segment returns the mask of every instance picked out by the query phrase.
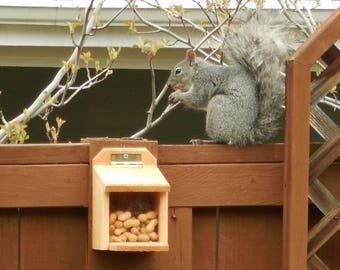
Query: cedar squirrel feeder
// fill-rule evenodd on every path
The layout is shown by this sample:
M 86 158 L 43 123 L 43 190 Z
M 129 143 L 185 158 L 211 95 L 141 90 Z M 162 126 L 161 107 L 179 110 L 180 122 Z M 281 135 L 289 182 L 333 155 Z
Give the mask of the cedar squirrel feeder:
M 95 157 L 92 162 L 93 166 L 92 229 L 92 248 L 98 250 L 125 251 L 168 251 L 168 193 L 171 187 L 162 174 L 157 166 L 157 159 L 145 148 L 103 148 Z

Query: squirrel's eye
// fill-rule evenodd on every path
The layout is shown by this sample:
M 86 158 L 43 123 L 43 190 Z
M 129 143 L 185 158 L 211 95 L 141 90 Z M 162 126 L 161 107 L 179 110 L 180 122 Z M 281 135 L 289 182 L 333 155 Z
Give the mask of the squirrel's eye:
M 179 67 L 175 69 L 175 75 L 179 75 L 181 72 L 182 71 L 181 68 L 180 69 Z

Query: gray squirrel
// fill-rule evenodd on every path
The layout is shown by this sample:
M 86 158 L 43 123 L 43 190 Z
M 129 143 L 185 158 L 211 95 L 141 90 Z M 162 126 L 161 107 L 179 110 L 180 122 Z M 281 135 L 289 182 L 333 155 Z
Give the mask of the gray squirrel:
M 206 133 L 212 139 L 208 142 L 229 144 L 241 146 L 264 143 L 272 139 L 282 127 L 283 110 L 285 91 L 285 80 L 284 76 L 285 62 L 290 52 L 292 43 L 289 37 L 287 24 L 274 22 L 275 15 L 256 12 L 249 15 L 244 24 L 234 31 L 230 31 L 225 37 L 222 51 L 232 59 L 232 65 L 220 65 L 214 64 L 197 57 L 192 50 L 187 51 L 186 58 L 175 66 L 172 70 L 167 83 L 176 92 L 170 93 L 169 100 L 171 104 L 180 102 L 189 107 L 206 111 Z

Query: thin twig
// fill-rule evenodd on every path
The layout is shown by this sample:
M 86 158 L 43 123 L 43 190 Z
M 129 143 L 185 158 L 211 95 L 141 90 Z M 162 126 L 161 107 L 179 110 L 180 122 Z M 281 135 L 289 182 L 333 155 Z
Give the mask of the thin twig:
M 173 105 L 168 105 L 161 114 L 158 118 L 152 121 L 149 127 L 146 127 L 141 130 L 130 136 L 130 138 L 137 138 L 142 136 L 152 128 L 156 126 L 159 123 L 171 112 L 178 107 L 179 103 L 177 103 Z
M 216 27 L 215 23 L 213 21 L 210 16 L 207 12 L 205 8 L 203 8 L 203 7 L 200 3 L 199 1 L 195 0 L 192 1 L 194 2 L 198 5 L 201 10 L 205 15 L 210 23 L 213 27 Z
M 5 118 L 2 110 L 0 110 L 0 118 L 3 124 L 5 125 L 9 124 L 8 123 Z
M 118 18 L 120 14 L 128 8 L 129 4 L 127 4 L 118 11 L 117 12 L 112 18 L 111 16 L 111 19 L 106 22 L 106 23 L 99 27 L 96 25 L 94 28 L 93 26 L 93 30 L 97 31 L 98 30 L 102 30 L 108 27 L 109 27 L 110 24 Z
M 147 113 L 148 115 L 146 125 L 147 128 L 150 127 L 152 120 L 154 111 L 156 107 L 156 91 L 155 78 L 155 74 L 152 61 L 153 60 L 152 56 L 149 56 L 149 64 L 151 76 L 151 100 L 150 107 Z

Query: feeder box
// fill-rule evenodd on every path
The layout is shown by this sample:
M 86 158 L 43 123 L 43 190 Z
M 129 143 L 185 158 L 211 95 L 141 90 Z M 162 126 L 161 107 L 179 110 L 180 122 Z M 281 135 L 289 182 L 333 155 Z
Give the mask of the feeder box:
M 171 187 L 162 174 L 157 166 L 157 159 L 145 148 L 104 148 L 94 158 L 92 164 L 93 168 L 92 205 L 92 248 L 98 250 L 125 251 L 166 251 L 169 249 L 168 244 L 168 193 Z

